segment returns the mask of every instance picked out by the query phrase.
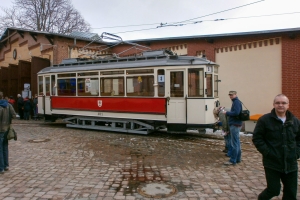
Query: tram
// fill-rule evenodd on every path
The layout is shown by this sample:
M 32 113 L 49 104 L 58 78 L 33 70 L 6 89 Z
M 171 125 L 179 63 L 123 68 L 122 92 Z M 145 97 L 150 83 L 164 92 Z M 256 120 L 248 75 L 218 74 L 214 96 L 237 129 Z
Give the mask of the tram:
M 46 119 L 54 120 L 60 118 L 67 122 L 66 127 L 124 132 L 139 134 L 147 134 L 157 129 L 166 128 L 169 133 L 184 133 L 190 129 L 214 128 L 215 119 L 212 110 L 218 106 L 218 73 L 219 65 L 204 58 L 189 56 L 179 56 L 168 50 L 158 50 L 156 51 L 145 51 L 140 56 L 106 58 L 95 60 L 85 60 L 71 59 L 65 60 L 60 64 L 42 69 L 38 74 L 38 111 L 40 115 L 44 115 Z

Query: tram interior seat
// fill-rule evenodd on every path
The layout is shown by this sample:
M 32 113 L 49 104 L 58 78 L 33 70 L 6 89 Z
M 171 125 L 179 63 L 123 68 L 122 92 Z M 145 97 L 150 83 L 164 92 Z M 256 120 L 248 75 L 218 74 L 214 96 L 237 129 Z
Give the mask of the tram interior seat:
M 58 91 L 58 95 L 69 96 L 75 96 L 76 95 L 76 91 L 72 89 L 59 89 Z
M 171 97 L 183 97 L 182 91 L 174 91 L 176 92 L 171 92 Z

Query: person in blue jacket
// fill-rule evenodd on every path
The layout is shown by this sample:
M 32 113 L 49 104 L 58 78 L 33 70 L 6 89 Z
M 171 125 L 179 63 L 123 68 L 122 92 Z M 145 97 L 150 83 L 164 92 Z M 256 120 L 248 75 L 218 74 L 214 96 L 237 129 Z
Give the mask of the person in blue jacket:
M 241 147 L 239 134 L 242 126 L 242 121 L 238 119 L 238 115 L 240 114 L 242 110 L 242 106 L 241 102 L 237 96 L 237 92 L 235 91 L 229 91 L 229 96 L 232 101 L 231 111 L 223 111 L 229 118 L 228 122 L 229 126 L 230 133 L 231 139 L 231 147 L 230 160 L 224 163 L 224 165 L 236 165 L 236 164 L 241 162 Z

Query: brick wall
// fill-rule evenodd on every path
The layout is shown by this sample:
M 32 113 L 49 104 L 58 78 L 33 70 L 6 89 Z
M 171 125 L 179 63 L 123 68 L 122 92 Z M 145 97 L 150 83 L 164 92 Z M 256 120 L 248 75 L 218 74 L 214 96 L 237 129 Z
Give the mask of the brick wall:
M 282 93 L 288 96 L 290 100 L 290 109 L 296 116 L 300 118 L 300 105 L 299 107 L 300 99 L 300 91 L 299 93 L 300 85 L 300 34 L 293 36 L 287 34 L 282 37 L 283 44 L 282 42 Z
M 55 44 L 54 49 L 53 60 L 53 64 L 60 64 L 64 58 L 65 59 L 66 59 L 70 57 L 70 48 L 80 48 L 84 47 L 91 42 L 86 41 L 83 41 L 77 40 L 75 44 L 73 39 L 72 39 L 56 37 L 54 41 Z M 102 45 L 101 44 L 95 43 L 90 43 L 92 44 L 88 45 L 87 49 L 99 50 L 105 47 L 98 47 Z

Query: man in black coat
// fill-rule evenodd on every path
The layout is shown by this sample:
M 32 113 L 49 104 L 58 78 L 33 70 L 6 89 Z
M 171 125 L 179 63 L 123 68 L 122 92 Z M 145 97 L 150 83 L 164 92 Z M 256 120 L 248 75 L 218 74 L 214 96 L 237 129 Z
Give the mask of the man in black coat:
M 283 200 L 297 200 L 298 172 L 298 165 L 297 160 L 300 155 L 300 124 L 298 119 L 288 110 L 289 106 L 289 100 L 284 94 L 279 94 L 274 99 L 272 112 L 267 114 L 259 118 L 254 131 L 252 140 L 256 148 L 263 155 L 263 163 L 267 185 L 267 188 L 258 196 L 258 200 L 270 199 L 275 196 L 279 196 L 281 187 L 280 180 L 283 184 Z

